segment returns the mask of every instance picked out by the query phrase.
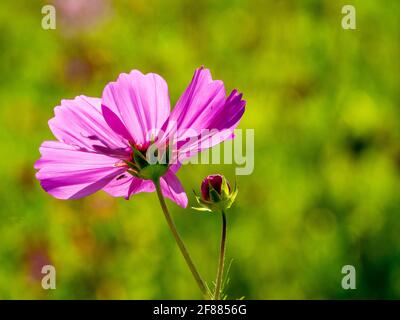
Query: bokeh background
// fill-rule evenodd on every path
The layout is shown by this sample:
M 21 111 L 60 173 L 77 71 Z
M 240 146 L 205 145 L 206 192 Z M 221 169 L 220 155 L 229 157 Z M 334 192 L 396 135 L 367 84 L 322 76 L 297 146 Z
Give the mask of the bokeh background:
M 357 30 L 343 30 L 341 8 L 350 1 L 313 0 L 291 1 L 211 1 L 145 0 L 123 1 L 93 0 L 27 1 L 2 1 L 0 18 L 0 299 L 180 299 L 201 297 L 167 227 L 154 194 L 139 194 L 128 201 L 113 198 L 101 192 L 81 200 L 63 201 L 54 199 L 43 191 L 34 177 L 33 163 L 39 158 L 38 148 L 43 140 L 53 139 L 47 124 L 60 100 L 82 94 L 99 97 L 105 84 L 131 69 L 159 73 L 167 80 L 173 105 L 190 80 L 196 67 L 203 65 L 211 69 L 214 78 L 224 80 L 227 89 L 240 88 L 247 101 L 247 109 L 239 128 L 255 128 L 255 168 L 252 175 L 236 177 L 240 191 L 236 202 L 228 215 L 227 260 L 233 259 L 227 293 L 229 298 L 263 299 L 400 298 L 400 198 L 399 19 L 400 3 L 396 1 L 351 0 L 357 11 Z M 168 205 L 200 271 L 209 284 L 215 279 L 220 232 L 220 217 L 182 209 L 168 200 Z M 198 190 L 202 177 L 218 171 L 235 181 L 235 165 L 192 165 L 183 167 L 178 174 L 189 196 L 190 205 L 195 205 L 191 189 Z M 41 6 L 51 3 L 57 8 L 57 30 L 41 29 Z M 57 271 L 57 290 L 41 289 L 41 266 L 53 264 Z M 357 272 L 357 290 L 343 290 L 341 268 L 348 264 L 354 265 Z

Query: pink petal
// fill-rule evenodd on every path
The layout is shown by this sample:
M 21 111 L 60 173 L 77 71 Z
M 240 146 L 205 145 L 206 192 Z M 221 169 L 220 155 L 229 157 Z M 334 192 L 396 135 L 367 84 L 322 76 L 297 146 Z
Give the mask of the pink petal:
M 241 92 L 240 95 L 236 89 L 231 92 L 231 93 L 225 102 L 223 106 L 213 114 L 208 125 L 208 128 L 221 130 L 228 130 L 233 131 L 237 126 L 240 120 L 244 113 L 245 109 L 246 101 L 242 100 L 242 96 Z
M 123 139 L 110 128 L 105 121 L 101 111 L 101 99 L 83 96 L 79 96 L 71 100 L 62 100 L 61 105 L 55 108 L 55 117 L 49 121 L 50 128 L 57 139 L 62 142 L 88 150 L 111 155 L 122 156 L 129 156 L 128 145 L 127 141 Z
M 102 189 L 109 194 L 114 197 L 122 197 L 129 198 L 129 189 L 131 184 L 134 177 L 131 174 L 127 173 L 123 173 L 115 178 Z
M 160 183 L 161 185 L 162 192 L 164 196 L 169 198 L 180 206 L 184 208 L 186 208 L 188 203 L 188 199 L 184 190 L 179 180 L 174 173 L 172 173 L 170 169 L 161 179 Z
M 170 104 L 167 84 L 163 78 L 156 74 L 152 73 L 144 75 L 140 71 L 134 70 L 129 74 L 122 73 L 116 82 L 109 83 L 104 89 L 102 97 L 102 108 L 104 117 L 111 128 L 125 138 L 137 144 L 144 144 L 150 141 L 150 135 L 152 130 L 161 128 L 168 116 L 170 111 Z
M 114 196 L 124 196 L 128 199 L 131 196 L 143 192 L 155 192 L 155 186 L 153 182 L 149 180 L 144 180 L 137 178 L 133 177 L 128 179 L 123 183 L 118 184 L 115 180 L 108 185 L 104 190 Z M 187 206 L 188 200 L 182 186 L 177 178 L 170 169 L 165 176 L 162 177 L 160 182 L 162 190 L 163 195 L 169 198 L 180 206 L 185 207 Z M 129 197 L 125 196 L 129 194 Z
M 213 147 L 218 144 L 229 139 L 233 138 L 234 134 L 233 133 L 245 111 L 245 106 L 246 102 L 241 99 L 243 94 L 238 94 L 237 90 L 234 89 L 223 105 L 211 115 L 207 127 L 205 127 L 200 136 L 193 140 L 185 143 L 178 144 L 179 154 L 179 161 L 182 161 L 206 149 Z
M 155 192 L 155 187 L 152 181 L 146 180 L 141 179 L 134 177 L 128 173 L 127 173 L 122 176 L 117 177 L 112 181 L 105 187 L 104 186 L 104 191 L 115 197 L 123 197 L 128 200 L 132 195 L 137 194 L 143 192 Z
M 173 159 L 173 163 L 189 158 L 201 151 L 214 146 L 224 141 L 233 137 L 233 131 L 238 124 L 244 112 L 246 102 L 240 98 L 243 96 L 235 90 L 226 98 L 224 86 L 222 81 L 213 80 L 208 69 L 200 68 L 196 70 L 191 83 L 180 98 L 177 104 L 164 127 L 166 133 L 160 143 L 160 144 L 168 139 L 175 141 L 178 152 Z
M 129 191 L 129 196 L 143 192 L 153 192 L 155 191 L 155 187 L 154 183 L 150 180 L 145 180 L 137 178 L 134 177 L 130 186 Z
M 181 163 L 186 159 L 190 158 L 195 155 L 202 151 L 215 146 L 222 142 L 233 138 L 233 131 L 226 129 L 221 131 L 205 131 L 199 136 L 194 139 L 190 139 L 186 142 L 178 143 L 177 147 L 177 151 L 172 158 L 171 163 Z
M 112 180 L 108 185 L 103 188 L 104 191 L 115 197 L 124 197 L 128 200 L 132 194 L 133 195 L 142 192 L 155 192 L 155 187 L 152 181 L 144 180 L 134 177 L 128 173 L 119 176 Z M 180 168 L 181 164 L 176 164 L 171 166 L 169 170 L 171 173 L 175 173 Z
M 84 197 L 101 189 L 117 176 L 123 173 L 127 169 L 119 167 L 115 167 L 116 159 L 109 156 L 88 151 L 56 141 L 46 141 L 40 146 L 41 157 L 35 164 L 35 169 L 38 169 L 36 176 L 44 190 L 59 199 L 75 199 Z
M 168 127 L 164 130 L 168 133 L 176 126 L 179 138 L 181 140 L 193 135 L 193 133 L 186 132 L 186 129 L 192 129 L 189 131 L 199 134 L 202 129 L 207 128 L 211 117 L 218 109 L 222 107 L 225 101 L 225 89 L 222 81 L 212 79 L 210 71 L 201 67 L 195 71 L 194 75 L 191 82 L 179 99 L 168 120 Z

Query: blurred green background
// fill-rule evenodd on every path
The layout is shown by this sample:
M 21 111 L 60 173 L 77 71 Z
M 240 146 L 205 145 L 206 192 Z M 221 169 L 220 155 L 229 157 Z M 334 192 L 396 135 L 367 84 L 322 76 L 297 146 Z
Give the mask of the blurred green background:
M 263 299 L 400 298 L 400 209 L 399 8 L 399 1 L 350 1 L 357 10 L 357 30 L 341 29 L 341 7 L 349 1 L 235 1 L 167 1 L 145 0 L 123 1 L 92 0 L 86 1 L 27 1 L 2 1 L 0 13 L 0 278 L 0 299 L 97 299 L 177 299 L 202 298 L 167 227 L 154 194 L 139 194 L 128 201 L 113 198 L 101 192 L 81 200 L 69 201 L 56 200 L 42 190 L 34 177 L 33 163 L 39 158 L 38 148 L 43 140 L 53 139 L 47 124 L 60 100 L 82 94 L 99 97 L 106 83 L 135 68 L 162 75 L 168 81 L 172 106 L 190 80 L 195 68 L 202 65 L 210 68 L 214 78 L 224 80 L 227 89 L 240 88 L 247 101 L 247 109 L 239 128 L 255 128 L 255 168 L 252 175 L 237 177 L 240 195 L 228 215 L 227 260 L 233 259 L 227 291 L 229 298 Z M 210 284 L 215 277 L 220 233 L 220 217 L 182 209 L 168 200 L 168 205 L 202 275 Z M 198 190 L 202 177 L 219 171 L 234 181 L 235 165 L 193 165 L 182 167 L 178 174 L 189 196 L 189 205 L 195 205 L 191 189 Z M 52 263 L 57 269 L 57 290 L 41 289 L 41 266 Z M 53 3 L 57 10 L 57 30 L 41 29 L 42 5 Z M 343 290 L 341 268 L 347 264 L 355 265 L 357 273 L 357 290 Z

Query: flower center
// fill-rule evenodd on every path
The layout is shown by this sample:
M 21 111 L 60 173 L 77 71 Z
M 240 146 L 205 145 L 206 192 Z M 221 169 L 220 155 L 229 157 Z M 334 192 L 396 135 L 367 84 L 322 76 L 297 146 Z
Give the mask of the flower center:
M 143 179 L 156 181 L 167 172 L 169 166 L 167 162 L 161 162 L 157 161 L 149 163 L 148 159 L 146 157 L 147 152 L 150 144 L 138 144 L 130 143 L 132 151 L 131 155 L 129 160 L 124 160 L 124 163 L 129 167 L 128 172 L 134 176 Z M 155 156 L 159 155 L 158 154 L 158 150 L 155 150 Z

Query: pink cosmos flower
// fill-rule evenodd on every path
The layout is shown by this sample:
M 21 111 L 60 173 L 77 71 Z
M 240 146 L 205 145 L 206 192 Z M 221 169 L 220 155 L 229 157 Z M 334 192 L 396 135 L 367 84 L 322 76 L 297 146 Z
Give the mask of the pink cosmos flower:
M 49 126 L 57 141 L 44 141 L 40 148 L 41 157 L 35 164 L 36 176 L 44 190 L 59 199 L 75 199 L 84 197 L 102 189 L 113 196 L 129 198 L 133 194 L 156 191 L 153 180 L 144 173 L 148 167 L 155 167 L 144 162 L 143 156 L 154 142 L 159 146 L 174 141 L 173 160 L 169 159 L 160 172 L 160 183 L 163 195 L 183 207 L 187 206 L 187 197 L 181 184 L 175 174 L 184 159 L 225 140 L 233 137 L 233 132 L 244 112 L 246 102 L 242 99 L 242 95 L 234 89 L 227 98 L 223 82 L 212 78 L 209 70 L 202 67 L 195 71 L 192 81 L 179 99 L 174 109 L 170 112 L 170 103 L 167 84 L 161 76 L 151 73 L 145 75 L 136 70 L 121 74 L 116 81 L 108 84 L 103 91 L 102 98 L 79 96 L 71 100 L 62 100 L 60 106 L 55 107 L 55 117 L 49 121 Z M 205 129 L 211 130 L 204 134 Z

